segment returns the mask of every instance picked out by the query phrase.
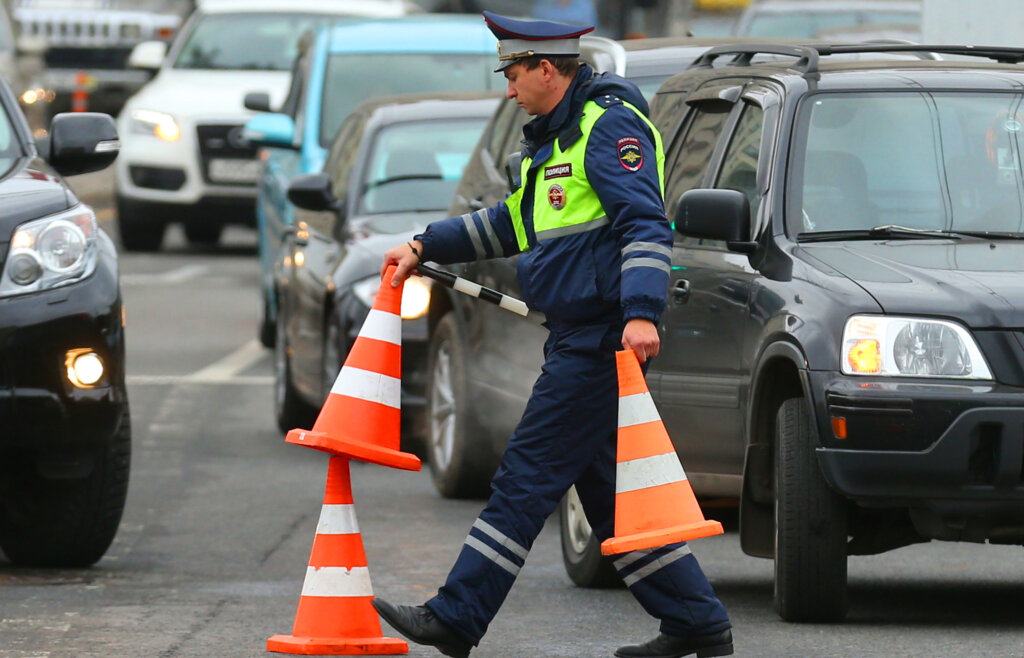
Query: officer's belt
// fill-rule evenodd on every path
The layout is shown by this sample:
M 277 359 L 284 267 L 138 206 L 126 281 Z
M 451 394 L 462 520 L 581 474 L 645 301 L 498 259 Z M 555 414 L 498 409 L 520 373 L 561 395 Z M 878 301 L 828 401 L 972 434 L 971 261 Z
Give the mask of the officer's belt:
M 536 236 L 538 241 L 542 241 L 590 231 L 609 225 L 611 220 L 606 216 L 602 216 L 592 220 L 578 224 L 537 231 Z

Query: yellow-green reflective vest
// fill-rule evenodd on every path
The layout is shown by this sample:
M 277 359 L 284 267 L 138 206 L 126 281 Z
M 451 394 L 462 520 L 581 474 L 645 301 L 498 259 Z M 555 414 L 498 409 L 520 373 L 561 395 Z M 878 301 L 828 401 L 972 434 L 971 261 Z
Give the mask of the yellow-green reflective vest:
M 587 146 L 593 127 L 607 109 L 591 99 L 584 106 L 580 126 L 582 136 L 562 152 L 558 138 L 554 140 L 552 155 L 535 173 L 532 215 L 534 231 L 538 242 L 597 229 L 610 223 L 597 194 L 588 181 L 584 164 Z M 533 162 L 531 158 L 523 158 L 520 177 L 524 184 L 505 200 L 510 214 L 520 250 L 526 252 L 529 248 L 521 206 L 528 173 Z M 630 109 L 649 127 L 655 142 L 659 182 L 664 197 L 664 154 L 661 136 L 649 119 L 632 104 L 622 101 L 622 105 Z

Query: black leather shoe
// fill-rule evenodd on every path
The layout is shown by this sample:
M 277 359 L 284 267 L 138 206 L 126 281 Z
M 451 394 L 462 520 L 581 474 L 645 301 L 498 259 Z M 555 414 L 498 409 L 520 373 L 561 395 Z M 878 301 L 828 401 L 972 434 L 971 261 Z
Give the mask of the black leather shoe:
M 662 633 L 653 639 L 641 645 L 634 645 L 621 647 L 614 653 L 617 658 L 681 658 L 695 654 L 699 658 L 705 658 L 732 655 L 733 651 L 732 636 L 730 628 L 720 632 L 706 635 L 680 637 Z
M 408 639 L 416 643 L 436 647 L 442 654 L 456 658 L 467 658 L 473 646 L 443 622 L 426 606 L 397 606 L 375 597 L 371 603 L 383 619 Z

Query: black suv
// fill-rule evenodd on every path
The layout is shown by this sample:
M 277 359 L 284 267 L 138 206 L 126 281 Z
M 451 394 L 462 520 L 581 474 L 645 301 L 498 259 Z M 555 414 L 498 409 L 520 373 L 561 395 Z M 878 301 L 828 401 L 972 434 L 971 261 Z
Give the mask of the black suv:
M 0 547 L 12 563 L 41 566 L 85 566 L 100 560 L 112 541 L 120 521 L 128 485 L 130 430 L 124 368 L 124 330 L 116 251 L 110 238 L 98 226 L 92 208 L 80 202 L 59 175 L 74 175 L 104 168 L 118 156 L 119 144 L 113 118 L 101 113 L 60 114 L 53 118 L 47 138 L 36 144 L 8 86 L 0 78 Z
M 789 621 L 837 621 L 845 616 L 847 556 L 878 553 L 930 539 L 1024 544 L 1024 93 L 1024 50 L 877 44 L 814 47 L 768 44 L 715 47 L 659 89 L 650 112 L 666 143 L 666 201 L 677 232 L 668 302 L 660 327 L 664 345 L 647 380 L 698 496 L 739 498 L 741 546 L 746 553 L 775 559 L 775 608 Z M 492 329 L 512 353 L 530 334 L 505 322 L 503 327 L 466 325 L 470 353 L 483 343 L 474 337 Z M 967 57 L 963 61 L 894 60 L 891 55 L 930 52 Z M 490 270 L 476 270 L 480 283 L 494 283 Z M 499 413 L 470 419 L 494 425 Z M 474 353 L 479 364 L 496 357 Z

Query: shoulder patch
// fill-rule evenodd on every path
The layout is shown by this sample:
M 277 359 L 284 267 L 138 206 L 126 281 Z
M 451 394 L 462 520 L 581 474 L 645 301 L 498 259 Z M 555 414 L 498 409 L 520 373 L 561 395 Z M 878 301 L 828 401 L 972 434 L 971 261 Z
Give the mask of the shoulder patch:
M 632 135 L 618 139 L 617 144 L 617 153 L 620 164 L 627 170 L 631 172 L 637 172 L 643 165 L 644 157 L 640 140 Z
M 608 95 L 602 95 L 604 96 L 599 96 L 593 99 L 597 104 L 605 108 L 615 105 L 623 104 L 622 100 L 616 96 Z

